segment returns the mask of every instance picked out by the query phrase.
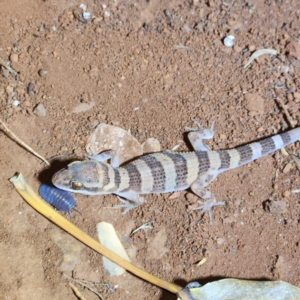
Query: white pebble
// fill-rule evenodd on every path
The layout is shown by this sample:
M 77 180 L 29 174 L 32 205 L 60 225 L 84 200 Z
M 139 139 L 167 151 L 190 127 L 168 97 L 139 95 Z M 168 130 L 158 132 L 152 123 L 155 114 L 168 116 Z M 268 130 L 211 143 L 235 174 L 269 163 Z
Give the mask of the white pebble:
M 82 14 L 84 19 L 87 20 L 91 17 L 91 13 L 87 12 L 83 12 L 83 14 Z
M 283 68 L 283 72 L 286 73 L 288 73 L 290 69 L 289 66 L 284 66 Z
M 24 212 L 20 211 L 18 213 L 19 215 L 23 215 L 21 214 Z
M 106 9 L 107 7 L 104 3 L 102 6 L 103 9 Z
M 234 41 L 235 37 L 232 35 L 227 36 L 224 40 L 224 45 L 227 47 L 233 47 L 234 43 Z
M 108 11 L 106 11 L 104 12 L 105 16 L 110 17 L 110 12 Z
M 191 30 L 191 28 L 186 24 L 182 27 L 186 30 L 185 31 L 189 33 Z
M 14 100 L 13 103 L 14 106 L 18 106 L 20 103 L 20 101 L 16 100 Z
M 53 26 L 52 29 L 54 31 L 58 30 L 57 29 L 56 26 Z
M 84 4 L 80 4 L 79 8 L 80 7 L 83 11 L 86 11 L 87 10 L 87 6 Z

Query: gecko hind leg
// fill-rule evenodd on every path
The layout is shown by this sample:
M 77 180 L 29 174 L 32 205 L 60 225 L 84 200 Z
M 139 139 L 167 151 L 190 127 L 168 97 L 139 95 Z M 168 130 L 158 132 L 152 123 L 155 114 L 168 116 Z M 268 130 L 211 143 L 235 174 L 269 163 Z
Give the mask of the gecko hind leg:
M 116 193 L 117 196 L 119 201 L 121 201 L 123 204 L 113 206 L 116 208 L 125 208 L 125 209 L 122 213 L 122 214 L 126 214 L 128 211 L 137 207 L 144 203 L 144 198 L 136 194 L 128 192 L 123 192 L 125 193 L 120 192 L 122 193 Z M 120 197 L 124 198 L 124 200 L 120 198 Z
M 198 196 L 204 200 L 205 200 L 205 202 L 199 201 L 197 202 L 203 205 L 193 209 L 194 210 L 200 210 L 201 215 L 207 212 L 209 216 L 210 222 L 211 225 L 213 223 L 213 219 L 211 210 L 214 206 L 225 205 L 225 201 L 219 202 L 218 203 L 216 199 L 212 193 L 206 189 L 205 188 L 208 184 L 212 182 L 217 176 L 218 172 L 214 170 L 210 170 L 204 174 L 200 175 L 198 178 L 191 186 L 192 191 Z
M 210 128 L 205 128 L 201 126 L 199 122 L 192 118 L 191 120 L 195 122 L 198 127 L 199 128 L 194 128 L 186 127 L 185 129 L 190 131 L 188 134 L 188 138 L 193 147 L 195 151 L 210 151 L 210 149 L 203 141 L 203 139 L 209 139 L 213 138 L 214 134 L 214 126 L 215 122 L 212 122 L 212 124 Z

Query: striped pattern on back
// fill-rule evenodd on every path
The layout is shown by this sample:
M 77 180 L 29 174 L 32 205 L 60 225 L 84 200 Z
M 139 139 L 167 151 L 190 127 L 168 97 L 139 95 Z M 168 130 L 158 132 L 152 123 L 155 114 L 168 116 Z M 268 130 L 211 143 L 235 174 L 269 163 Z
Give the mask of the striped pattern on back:
M 197 178 L 199 169 L 199 159 L 195 152 L 179 153 L 168 151 L 146 155 L 139 158 L 119 169 L 125 169 L 130 179 L 129 186 L 123 190 L 119 189 L 118 192 L 122 192 L 133 191 L 138 194 L 170 192 L 176 190 L 182 190 L 187 188 Z M 205 162 L 205 158 L 201 159 Z
M 275 151 L 298 140 L 300 135 L 300 129 L 299 128 L 277 135 L 249 144 L 231 150 L 209 151 L 201 151 L 180 153 L 169 151 L 162 152 L 146 155 L 134 161 L 119 169 L 124 169 L 129 179 L 129 186 L 122 185 L 124 189 L 118 189 L 118 192 L 123 192 L 132 191 L 138 194 L 171 192 L 178 190 L 182 190 L 187 188 L 200 176 L 211 170 L 216 170 L 218 173 L 238 167 Z

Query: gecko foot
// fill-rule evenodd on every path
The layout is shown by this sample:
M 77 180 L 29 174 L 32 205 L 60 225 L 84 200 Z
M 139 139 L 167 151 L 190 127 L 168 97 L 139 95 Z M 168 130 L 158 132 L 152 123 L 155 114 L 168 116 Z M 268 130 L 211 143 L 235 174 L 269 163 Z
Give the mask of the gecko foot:
M 120 196 L 117 196 L 119 201 L 120 201 L 124 204 L 116 205 L 115 204 L 114 208 L 125 208 L 125 210 L 121 213 L 124 214 L 125 214 L 130 210 L 135 208 L 140 205 L 138 205 L 135 203 L 133 203 L 128 200 L 124 200 L 119 197 Z
M 196 124 L 198 128 L 185 127 L 186 130 L 193 132 L 198 132 L 198 134 L 200 134 L 202 139 L 211 139 L 214 135 L 214 129 L 215 121 L 213 121 L 210 128 L 204 128 L 199 122 L 192 118 L 191 120 Z
M 211 201 L 201 202 L 203 201 L 198 201 L 198 203 L 202 204 L 202 205 L 198 207 L 193 209 L 194 210 L 200 210 L 200 213 L 201 215 L 205 213 L 206 212 L 208 213 L 210 221 L 210 224 L 214 223 L 213 222 L 212 214 L 211 210 L 214 206 L 225 205 L 225 201 L 219 202 Z

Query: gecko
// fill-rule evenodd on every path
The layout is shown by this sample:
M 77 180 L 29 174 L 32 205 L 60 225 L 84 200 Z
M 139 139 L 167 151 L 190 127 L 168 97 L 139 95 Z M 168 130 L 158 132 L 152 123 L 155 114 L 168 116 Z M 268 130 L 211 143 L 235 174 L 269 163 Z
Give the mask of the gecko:
M 214 121 L 209 128 L 203 128 L 197 120 L 192 119 L 196 124 L 198 128 L 185 127 L 189 132 L 187 136 L 194 150 L 193 152 L 181 152 L 165 151 L 144 155 L 124 165 L 119 166 L 119 153 L 114 150 L 105 151 L 97 155 L 87 156 L 91 160 L 73 162 L 66 167 L 53 175 L 52 182 L 57 188 L 71 192 L 92 195 L 115 194 L 123 204 L 115 206 L 125 208 L 123 214 L 143 203 L 144 199 L 140 194 L 167 193 L 189 189 L 205 202 L 198 201 L 201 205 L 192 210 L 200 210 L 200 214 L 207 212 L 211 224 L 213 220 L 211 211 L 213 207 L 226 204 L 224 201 L 217 201 L 214 195 L 206 188 L 219 174 L 251 162 L 271 153 L 300 139 L 300 127 L 251 143 L 228 150 L 212 150 L 205 144 L 204 140 L 214 138 Z M 106 162 L 110 158 L 110 164 Z

